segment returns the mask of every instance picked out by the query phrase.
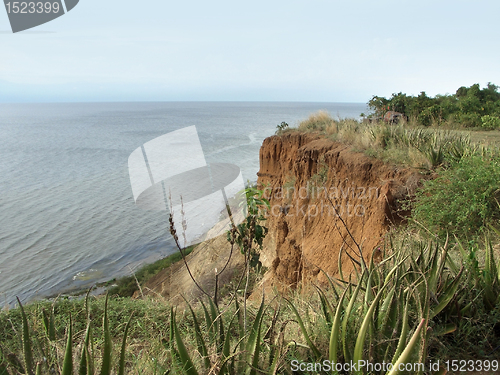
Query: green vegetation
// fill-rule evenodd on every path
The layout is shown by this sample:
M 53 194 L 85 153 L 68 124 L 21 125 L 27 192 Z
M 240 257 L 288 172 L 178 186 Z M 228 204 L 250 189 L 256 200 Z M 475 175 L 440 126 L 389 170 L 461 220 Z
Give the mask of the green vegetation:
M 500 158 L 475 155 L 460 159 L 449 168 L 440 171 L 438 177 L 425 182 L 423 188 L 418 191 L 413 211 L 413 218 L 433 232 L 443 236 L 447 233 L 453 233 L 458 236 L 475 236 L 487 229 L 489 225 L 496 223 L 500 214 L 498 203 L 500 198 Z
M 37 302 L 24 307 L 0 313 L 0 374 L 34 373 L 39 374 L 61 374 L 76 373 L 80 374 L 139 373 L 154 373 L 150 355 L 162 352 L 162 332 L 168 332 L 168 305 L 150 300 L 136 300 L 117 298 L 96 298 L 87 296 L 87 298 L 75 300 L 59 299 L 53 302 Z M 149 348 L 150 353 L 143 352 L 143 348 Z M 126 340 L 126 349 L 122 349 Z M 73 366 L 74 372 L 68 371 Z
M 403 113 L 409 120 L 425 126 L 440 126 L 444 125 L 452 127 L 460 126 L 465 128 L 482 127 L 489 129 L 498 129 L 500 125 L 500 98 L 499 87 L 489 82 L 486 87 L 481 89 L 479 83 L 468 87 L 461 86 L 453 95 L 438 95 L 429 98 L 424 91 L 417 96 L 409 96 L 402 93 L 394 94 L 388 99 L 384 97 L 374 96 L 367 104 L 373 112 L 372 117 L 381 117 L 389 110 Z
M 360 270 L 355 278 L 330 279 L 330 289 L 317 288 L 316 295 L 305 299 L 299 292 L 286 298 L 278 297 L 269 303 L 246 307 L 250 323 L 246 329 L 243 322 L 242 293 L 226 297 L 217 307 L 211 300 L 176 311 L 163 302 L 159 303 L 153 300 L 106 299 L 46 302 L 39 302 L 0 314 L 0 370 L 5 374 L 25 373 L 27 367 L 41 374 L 64 374 L 68 363 L 83 373 L 122 373 L 153 374 L 201 374 L 211 372 L 225 374 L 292 373 L 292 361 L 307 362 L 335 361 L 342 364 L 363 359 L 372 363 L 412 363 L 451 359 L 497 359 L 499 346 L 500 292 L 499 271 L 491 244 L 487 242 L 483 247 L 450 241 L 441 245 L 434 241 L 416 240 L 409 232 L 407 237 L 400 236 L 383 250 L 384 260 L 377 264 L 360 262 Z M 481 262 L 476 255 L 480 249 L 487 255 Z M 387 373 L 362 369 L 360 373 Z
M 382 122 L 378 123 L 361 123 L 352 119 L 333 120 L 326 112 L 318 112 L 300 123 L 297 129 L 292 129 L 288 132 L 298 131 L 319 133 L 332 140 L 352 145 L 354 150 L 363 152 L 371 157 L 375 157 L 390 163 L 409 166 L 426 170 L 433 170 L 439 167 L 448 166 L 465 156 L 481 153 L 485 150 L 472 142 L 470 135 L 455 131 L 434 129 L 418 127 L 409 127 L 404 124 L 390 125 Z M 489 152 L 500 154 L 499 150 L 493 149 Z
M 132 297 L 135 292 L 139 290 L 139 285 L 143 284 L 160 271 L 168 268 L 175 263 L 179 262 L 182 258 L 180 253 L 177 252 L 170 255 L 151 264 L 145 265 L 132 275 L 117 279 L 118 280 L 111 280 L 108 284 L 113 283 L 117 285 L 112 287 L 108 290 L 111 295 L 117 295 L 121 297 Z M 191 253 L 195 246 L 190 246 L 184 250 L 186 256 Z
M 286 131 L 289 127 L 288 123 L 284 122 L 280 122 L 282 123 L 276 126 L 276 134 L 279 135 Z
M 417 222 L 419 227 L 423 227 L 439 236 L 444 236 L 449 233 L 462 237 L 476 238 L 482 235 L 489 225 L 497 223 L 500 213 L 498 202 L 500 201 L 500 149 L 494 145 L 484 145 L 471 142 L 470 135 L 456 131 L 417 127 L 409 127 L 405 124 L 390 125 L 385 123 L 362 123 L 349 119 L 336 121 L 324 112 L 319 112 L 302 121 L 295 131 L 315 132 L 336 141 L 352 145 L 354 149 L 387 162 L 419 168 L 424 173 L 434 173 L 433 178 L 425 182 L 423 187 L 417 193 L 415 201 L 405 203 L 405 210 L 412 208 L 412 221 Z
M 175 308 L 150 296 L 135 300 L 116 296 L 130 296 L 153 275 L 185 257 L 193 249 L 187 249 L 141 269 L 133 276 L 118 280 L 107 296 L 77 300 L 57 299 L 53 302 L 39 302 L 0 313 L 0 374 L 125 374 L 285 374 L 308 373 L 343 374 L 347 371 L 294 371 L 293 363 L 333 361 L 341 364 L 363 360 L 373 364 L 425 363 L 457 359 L 488 360 L 500 370 L 500 265 L 494 244 L 500 235 L 500 153 L 496 147 L 474 144 L 468 134 L 399 124 L 361 123 L 354 120 L 334 120 L 322 111 L 299 124 L 298 131 L 314 132 L 350 145 L 356 150 L 389 162 L 417 167 L 431 177 L 408 204 L 412 212 L 411 225 L 391 232 L 385 246 L 376 250 L 383 255 L 379 263 L 364 258 L 362 246 L 340 247 L 338 277 L 326 276 L 329 287 L 314 286 L 314 293 L 299 289 L 286 295 L 279 294 L 263 303 L 246 303 L 252 284 L 251 276 L 259 272 L 261 247 L 267 232 L 264 213 L 270 204 L 255 186 L 245 189 L 247 204 L 246 219 L 227 233 L 228 242 L 239 249 L 245 259 L 244 272 L 231 285 L 219 285 L 218 278 L 222 271 L 216 269 L 214 294 L 208 294 L 199 283 L 204 298 Z M 476 97 L 488 103 L 479 120 L 484 129 L 496 128 L 498 122 L 494 84 L 483 90 L 474 86 L 457 90 L 455 105 L 464 106 Z M 320 159 L 317 171 L 310 182 L 321 187 L 328 177 L 328 165 Z M 383 370 L 360 368 L 352 374 L 398 374 L 387 367 Z M 389 107 L 415 117 L 416 104 L 409 99 L 403 112 L 400 107 Z M 342 258 L 351 260 L 354 272 L 350 275 L 342 271 Z M 453 121 L 474 118 L 473 110 L 462 116 L 453 111 Z M 276 131 L 280 134 L 297 131 L 282 123 Z M 293 189 L 296 181 L 291 176 L 284 185 Z M 170 231 L 177 243 L 176 230 L 171 219 Z M 422 368 L 410 372 L 424 374 Z M 432 117 L 431 125 L 440 124 Z M 422 94 L 418 100 L 427 104 Z M 442 124 L 452 117 L 443 117 Z

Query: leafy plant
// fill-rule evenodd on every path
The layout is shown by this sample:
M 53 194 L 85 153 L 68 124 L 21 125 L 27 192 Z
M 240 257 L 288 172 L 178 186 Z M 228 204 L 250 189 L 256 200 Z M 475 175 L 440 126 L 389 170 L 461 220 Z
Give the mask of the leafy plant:
M 284 122 L 280 122 L 282 123 L 276 126 L 277 130 L 276 130 L 275 134 L 280 135 L 288 129 L 289 127 L 288 123 L 287 123 L 283 121 Z
M 500 117 L 496 116 L 486 115 L 481 117 L 482 127 L 489 130 L 495 129 L 499 129 L 500 127 Z
M 64 351 L 62 367 L 59 367 L 57 350 L 52 350 L 56 344 L 56 340 L 53 309 L 49 312 L 43 311 L 43 323 L 48 340 L 42 347 L 43 341 L 31 339 L 31 326 L 22 304 L 18 298 L 22 319 L 22 341 L 23 363 L 18 362 L 16 355 L 12 353 L 10 361 L 0 361 L 0 373 L 8 374 L 7 369 L 11 367 L 17 371 L 28 374 L 51 374 L 72 375 L 75 365 L 75 352 L 73 328 L 73 320 L 70 313 L 66 331 L 66 345 Z M 87 314 L 87 328 L 79 364 L 79 375 L 93 375 L 95 367 L 94 342 L 92 335 L 92 321 L 88 307 L 88 293 L 86 298 Z M 112 368 L 112 350 L 111 335 L 107 311 L 108 298 L 106 295 L 103 323 L 103 334 L 104 338 L 100 375 L 110 375 Z M 117 372 L 120 375 L 125 374 L 125 359 L 126 341 L 132 317 L 130 316 L 124 331 Z M 40 355 L 39 361 L 34 360 Z
M 487 224 L 499 216 L 499 210 L 495 200 L 498 196 L 500 176 L 500 163 L 498 159 L 483 160 L 481 156 L 476 155 L 463 158 L 451 168 L 441 171 L 437 178 L 425 182 L 423 188 L 417 192 L 416 201 L 413 207 L 413 215 L 416 220 L 431 231 L 441 234 L 448 232 L 455 233 L 460 236 L 477 234 L 485 228 Z
M 266 220 L 265 215 L 266 210 L 270 207 L 269 201 L 264 196 L 264 192 L 254 187 L 248 187 L 243 192 L 246 199 L 246 210 L 245 214 L 246 218 L 243 222 L 232 228 L 227 234 L 227 239 L 232 245 L 236 244 L 239 248 L 241 253 L 245 256 L 245 270 L 246 278 L 244 296 L 244 307 L 243 312 L 244 330 L 246 333 L 246 325 L 247 321 L 246 316 L 246 298 L 248 291 L 250 275 L 250 268 L 261 269 L 262 265 L 260 261 L 260 251 L 263 245 L 263 241 L 269 230 L 260 223 Z

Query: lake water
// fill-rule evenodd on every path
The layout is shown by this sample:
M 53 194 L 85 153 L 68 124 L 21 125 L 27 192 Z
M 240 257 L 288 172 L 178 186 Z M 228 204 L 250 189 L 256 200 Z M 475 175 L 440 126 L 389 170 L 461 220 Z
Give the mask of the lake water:
M 259 165 L 259 148 L 264 138 L 275 133 L 276 125 L 284 121 L 293 126 L 313 112 L 326 109 L 333 117 L 359 117 L 360 112 L 366 112 L 365 104 L 353 103 L 165 102 L 161 103 L 110 103 L 0 104 L 0 305 L 13 304 L 17 295 L 23 301 L 75 290 L 130 273 L 142 264 L 155 261 L 175 251 L 169 232 L 166 213 L 141 210 L 135 206 L 128 173 L 128 158 L 131 152 L 149 140 L 184 127 L 196 125 L 207 163 L 230 162 L 240 166 L 245 180 L 255 181 Z

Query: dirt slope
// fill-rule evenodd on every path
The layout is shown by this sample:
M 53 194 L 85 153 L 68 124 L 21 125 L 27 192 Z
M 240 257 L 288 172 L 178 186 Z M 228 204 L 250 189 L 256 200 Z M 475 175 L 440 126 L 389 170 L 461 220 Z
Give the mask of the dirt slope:
M 289 133 L 282 136 L 269 137 L 264 141 L 260 151 L 260 167 L 258 183 L 265 188 L 271 203 L 271 213 L 267 224 L 270 229 L 270 235 L 262 258 L 272 271 L 265 279 L 277 280 L 287 286 L 295 286 L 299 281 L 308 280 L 324 282 L 324 277 L 320 272 L 320 268 L 332 276 L 338 273 L 339 250 L 344 248 L 341 258 L 344 272 L 352 271 L 353 263 L 348 257 L 347 253 L 359 261 L 359 246 L 365 259 L 383 243 L 384 235 L 391 223 L 398 223 L 401 219 L 398 201 L 414 193 L 422 177 L 417 171 L 387 165 L 380 161 L 352 151 L 350 147 L 310 134 Z
M 390 224 L 400 222 L 398 200 L 413 194 L 422 176 L 414 170 L 401 169 L 352 151 L 349 146 L 337 143 L 312 134 L 289 133 L 281 136 L 271 136 L 264 141 L 260 151 L 260 170 L 258 174 L 258 182 L 265 190 L 271 204 L 271 211 L 266 224 L 270 230 L 260 259 L 269 270 L 264 279 L 265 286 L 294 287 L 301 281 L 325 282 L 324 276 L 319 272 L 320 268 L 332 276 L 338 274 L 339 250 L 343 248 L 341 259 L 344 274 L 353 270 L 353 264 L 348 255 L 359 262 L 360 256 L 359 245 L 365 259 L 369 259 L 373 251 L 380 247 Z M 222 268 L 230 252 L 230 246 L 223 236 L 199 245 L 188 258 L 191 270 L 197 280 L 211 291 L 214 283 L 214 270 Z M 157 293 L 177 303 L 181 300 L 180 295 L 184 295 L 190 299 L 198 297 L 200 293 L 188 275 L 185 267 L 182 263 L 158 274 L 143 287 L 144 293 Z M 241 273 L 243 258 L 237 249 L 221 280 L 221 285 Z

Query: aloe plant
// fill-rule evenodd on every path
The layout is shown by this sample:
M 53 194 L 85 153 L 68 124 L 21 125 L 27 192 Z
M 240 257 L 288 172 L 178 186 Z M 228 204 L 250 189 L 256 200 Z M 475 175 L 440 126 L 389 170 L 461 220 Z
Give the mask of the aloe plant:
M 193 325 L 197 348 L 202 357 L 201 361 L 196 361 L 192 351 L 188 350 L 175 316 L 175 311 L 171 309 L 170 348 L 173 361 L 181 364 L 175 368 L 185 374 L 194 375 L 202 372 L 213 371 L 214 368 L 218 368 L 218 374 L 240 374 L 255 375 L 267 369 L 268 372 L 273 373 L 279 369 L 283 361 L 283 354 L 286 350 L 282 335 L 286 322 L 282 325 L 279 333 L 277 321 L 280 309 L 276 310 L 268 330 L 263 338 L 264 320 L 266 309 L 263 298 L 260 304 L 248 332 L 244 331 L 242 315 L 238 299 L 233 299 L 236 309 L 232 313 L 228 311 L 215 315 L 204 303 L 200 303 L 207 327 L 206 331 L 200 328 L 200 320 L 192 306 L 188 303 L 188 308 L 193 319 Z M 230 320 L 227 324 L 223 324 L 226 317 Z M 263 347 L 268 347 L 264 352 Z M 267 368 L 262 366 L 267 363 Z
M 351 281 L 346 285 L 329 279 L 331 288 L 337 289 L 334 295 L 341 295 L 330 302 L 324 289 L 317 287 L 320 305 L 326 326 L 330 328 L 328 353 L 321 352 L 312 337 L 311 327 L 307 327 L 293 302 L 288 303 L 302 334 L 303 340 L 315 361 L 321 362 L 326 359 L 330 361 L 344 363 L 364 361 L 375 363 L 392 363 L 396 366 L 401 363 L 418 362 L 425 362 L 430 335 L 443 335 L 453 332 L 457 326 L 446 321 L 446 313 L 452 300 L 456 299 L 464 272 L 464 267 L 449 266 L 448 243 L 442 246 L 433 243 L 421 244 L 416 253 L 395 252 L 376 265 L 371 258 L 368 267 L 361 269 L 355 283 Z M 427 330 L 428 322 L 438 315 L 442 315 L 445 323 L 436 326 L 434 331 Z M 398 373 L 395 369 L 392 374 Z
M 43 353 L 48 353 L 51 351 L 45 349 L 38 344 L 34 347 L 30 331 L 30 326 L 29 321 L 22 304 L 18 298 L 22 321 L 22 342 L 24 362 L 23 367 L 12 365 L 27 374 L 45 374 L 57 372 L 54 367 L 48 368 L 48 361 L 46 358 L 35 363 L 35 357 L 37 356 L 36 347 Z M 87 330 L 82 344 L 83 347 L 78 368 L 78 375 L 95 375 L 95 368 L 93 350 L 92 323 L 89 313 L 87 313 Z M 60 372 L 61 375 L 71 375 L 74 373 L 75 355 L 75 348 L 73 330 L 73 320 L 70 313 L 68 325 L 66 331 L 66 344 L 64 353 L 62 366 Z M 104 348 L 102 358 L 102 364 L 100 374 L 111 374 L 112 365 L 111 356 L 112 344 L 108 316 L 108 296 L 106 296 L 103 323 Z M 42 310 L 42 319 L 45 333 L 50 343 L 57 341 L 54 319 L 54 308 L 49 312 Z M 126 341 L 130 324 L 132 320 L 132 315 L 126 324 L 122 342 L 118 364 L 118 375 L 123 375 L 125 372 L 125 363 Z M 0 356 L 0 374 L 8 374 L 7 369 L 7 365 L 4 365 Z M 86 304 L 88 307 L 88 293 Z

